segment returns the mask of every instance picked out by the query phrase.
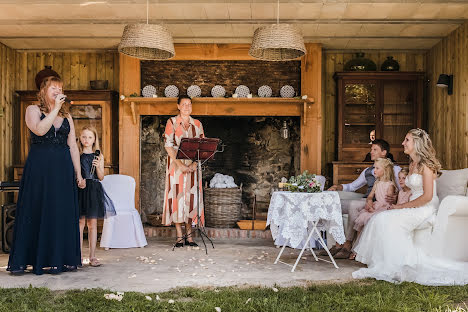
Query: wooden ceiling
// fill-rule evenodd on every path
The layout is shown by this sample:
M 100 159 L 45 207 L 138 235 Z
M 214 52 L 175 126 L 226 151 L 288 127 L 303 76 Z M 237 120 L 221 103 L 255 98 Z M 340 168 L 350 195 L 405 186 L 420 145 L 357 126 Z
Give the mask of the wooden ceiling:
M 468 0 L 441 1 L 437 0 L 296 0 L 280 0 L 280 23 L 292 23 L 301 28 L 306 42 L 322 43 L 325 49 L 429 49 L 455 29 L 468 20 Z M 36 1 L 28 0 L 9 1 L 0 0 L 0 42 L 12 48 L 20 50 L 81 50 L 116 49 L 121 37 L 124 26 L 129 23 L 146 23 L 146 0 L 40 0 Z M 149 23 L 164 24 L 172 33 L 176 43 L 250 43 L 254 30 L 258 27 L 276 22 L 277 1 L 219 0 L 191 1 L 166 0 L 149 0 Z

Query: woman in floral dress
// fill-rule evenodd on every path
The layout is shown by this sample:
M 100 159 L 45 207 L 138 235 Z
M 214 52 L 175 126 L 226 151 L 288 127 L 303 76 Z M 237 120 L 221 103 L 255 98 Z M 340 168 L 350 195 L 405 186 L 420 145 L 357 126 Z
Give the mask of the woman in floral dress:
M 201 121 L 191 118 L 192 106 L 191 98 L 185 95 L 178 97 L 178 103 L 179 115 L 170 118 L 167 122 L 164 135 L 165 139 L 165 148 L 168 153 L 166 172 L 165 192 L 163 218 L 162 222 L 165 225 L 175 224 L 177 233 L 177 239 L 175 247 L 183 247 L 184 243 L 189 246 L 197 246 L 192 237 L 192 222 L 196 223 L 198 214 L 200 212 L 200 221 L 204 224 L 204 218 L 202 194 L 201 184 L 200 187 L 200 202 L 197 197 L 197 187 L 199 187 L 199 178 L 201 174 L 198 169 L 197 163 L 190 160 L 186 160 L 176 159 L 177 151 L 182 138 L 204 138 L 204 133 Z M 185 235 L 183 235 L 182 228 L 182 224 L 185 224 Z

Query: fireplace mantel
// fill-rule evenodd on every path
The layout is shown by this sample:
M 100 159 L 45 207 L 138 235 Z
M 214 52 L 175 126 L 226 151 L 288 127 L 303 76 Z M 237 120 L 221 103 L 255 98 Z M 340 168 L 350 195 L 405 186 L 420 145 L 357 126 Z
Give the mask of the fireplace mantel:
M 322 48 L 320 44 L 314 43 L 306 43 L 307 54 L 301 58 L 301 93 L 309 96 L 308 100 L 297 99 L 263 98 L 242 99 L 226 98 L 197 98 L 193 100 L 193 115 L 232 116 L 301 116 L 301 148 L 300 163 L 301 170 L 307 170 L 316 174 L 321 174 L 322 134 L 322 106 L 321 102 L 322 60 Z M 119 72 L 119 93 L 128 97 L 119 102 L 119 173 L 132 176 L 136 181 L 136 205 L 139 209 L 140 157 L 140 120 L 142 115 L 174 115 L 178 113 L 175 98 L 131 98 L 127 96 L 134 93 L 140 94 L 141 88 L 141 81 L 140 60 L 121 54 Z M 176 56 L 173 60 L 252 60 L 248 53 L 250 45 L 246 44 L 175 44 Z M 165 177 L 154 177 L 163 179 Z
M 193 108 L 192 115 L 197 116 L 300 116 L 307 115 L 307 111 L 315 101 L 310 98 L 305 99 L 289 98 L 215 98 L 202 97 L 192 99 Z M 122 102 L 129 102 L 133 121 L 133 124 L 137 124 L 139 115 L 178 115 L 177 105 L 177 98 L 155 98 L 133 97 L 128 97 Z

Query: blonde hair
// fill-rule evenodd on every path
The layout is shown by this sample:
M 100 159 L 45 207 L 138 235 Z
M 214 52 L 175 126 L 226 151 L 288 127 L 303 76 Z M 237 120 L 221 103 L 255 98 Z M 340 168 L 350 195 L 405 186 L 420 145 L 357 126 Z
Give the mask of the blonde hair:
M 63 88 L 63 83 L 61 79 L 57 77 L 53 76 L 49 76 L 42 81 L 41 85 L 40 90 L 37 95 L 39 102 L 38 106 L 39 106 L 41 112 L 44 113 L 48 113 L 50 112 L 50 108 L 48 103 L 47 102 L 46 95 L 49 88 L 51 86 L 54 84 L 58 84 L 59 86 Z M 68 118 L 70 114 L 69 113 L 69 104 L 65 102 L 60 109 L 58 115 L 63 118 Z
M 95 127 L 91 126 L 85 126 L 81 129 L 80 134 L 80 135 L 78 139 L 78 145 L 80 153 L 80 155 L 83 151 L 83 148 L 80 137 L 81 137 L 81 133 L 86 130 L 91 131 L 93 134 L 95 138 L 95 140 L 92 146 L 92 149 L 94 153 L 96 150 L 100 150 L 99 140 L 97 130 Z
M 399 174 L 401 173 L 405 174 L 406 177 L 409 173 L 409 169 L 406 167 L 402 167 L 399 173 Z
M 407 133 L 412 136 L 413 140 L 417 166 L 416 168 L 420 173 L 423 165 L 427 166 L 431 171 L 435 173 L 439 176 L 441 173 L 441 165 L 439 161 L 436 157 L 436 153 L 433 147 L 432 142 L 429 136 L 425 130 L 417 128 L 418 129 L 412 129 Z M 411 165 L 414 159 L 410 158 L 410 163 Z
M 383 174 L 382 180 L 386 181 L 390 181 L 394 185 L 395 189 L 398 189 L 394 172 L 394 165 L 392 161 L 388 158 L 379 158 L 375 160 L 374 165 L 379 164 L 383 167 L 384 171 L 384 176 Z M 379 177 L 376 182 L 380 181 Z

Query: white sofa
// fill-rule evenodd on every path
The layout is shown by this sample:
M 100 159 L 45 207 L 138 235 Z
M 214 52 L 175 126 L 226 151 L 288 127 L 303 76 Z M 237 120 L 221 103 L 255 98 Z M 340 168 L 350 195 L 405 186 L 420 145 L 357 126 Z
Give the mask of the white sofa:
M 442 170 L 442 174 L 437 180 L 437 192 L 440 203 L 437 215 L 433 220 L 445 219 L 447 222 L 446 227 L 445 236 L 442 240 L 444 244 L 443 255 L 452 259 L 468 261 L 468 246 L 465 241 L 465 237 L 468 237 L 468 168 L 456 170 Z M 416 245 L 426 250 L 432 249 L 431 242 L 427 239 L 433 229 L 433 224 L 428 223 L 422 225 L 419 229 L 415 231 L 413 239 Z M 340 192 L 340 199 L 356 199 L 363 198 L 361 194 L 349 192 Z M 345 230 L 347 225 L 348 215 L 343 213 L 343 223 Z M 326 244 L 330 247 L 334 245 L 335 241 L 330 236 Z
M 419 246 L 427 252 L 431 253 L 434 247 L 433 244 L 442 244 L 441 253 L 442 256 L 455 260 L 464 261 L 468 261 L 468 246 L 466 243 L 466 237 L 468 237 L 468 168 L 457 170 L 443 170 L 441 175 L 437 180 L 437 193 L 440 203 L 435 217 L 432 224 L 423 224 L 420 229 L 416 230 L 413 237 L 415 245 Z M 439 227 L 443 229 L 442 235 L 440 236 L 438 241 L 429 240 L 431 231 L 439 231 Z

